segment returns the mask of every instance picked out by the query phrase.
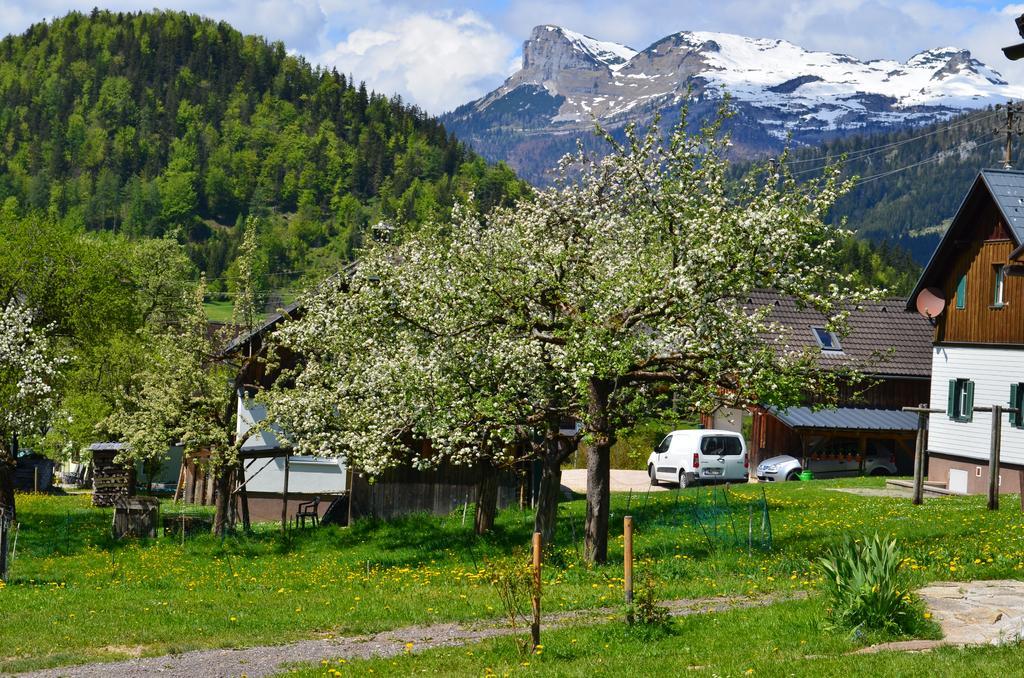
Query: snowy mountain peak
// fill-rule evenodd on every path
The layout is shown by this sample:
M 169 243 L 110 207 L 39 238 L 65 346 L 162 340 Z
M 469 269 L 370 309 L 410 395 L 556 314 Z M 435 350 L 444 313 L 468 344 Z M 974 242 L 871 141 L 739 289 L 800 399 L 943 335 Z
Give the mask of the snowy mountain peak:
M 539 66 L 545 71 L 552 71 L 548 66 L 557 64 L 561 70 L 587 70 L 607 68 L 612 71 L 617 70 L 635 56 L 636 51 L 627 46 L 612 42 L 598 40 L 577 32 L 553 25 L 542 25 L 534 28 L 529 39 L 523 44 L 523 71 L 530 71 Z
M 536 26 L 523 47 L 522 67 L 496 90 L 446 116 L 446 123 L 463 137 L 481 139 L 492 133 L 506 144 L 510 134 L 525 134 L 523 149 L 533 148 L 542 133 L 571 138 L 592 128 L 595 119 L 608 129 L 651 120 L 656 113 L 673 116 L 689 97 L 691 115 L 708 115 L 728 93 L 738 114 L 730 125 L 743 131 L 733 136 L 751 149 L 775 149 L 791 137 L 797 143 L 817 143 L 833 136 L 939 122 L 968 109 L 981 108 L 1010 99 L 1024 99 L 1024 87 L 1008 84 L 999 73 L 960 48 L 947 46 L 925 50 L 902 62 L 894 59 L 862 60 L 849 55 L 807 50 L 789 41 L 708 31 L 682 31 L 665 36 L 640 51 L 617 43 L 599 40 L 558 26 Z
M 623 65 L 635 56 L 637 52 L 628 46 L 613 42 L 597 40 L 586 35 L 557 26 L 547 25 L 533 29 L 535 34 L 539 31 L 559 33 L 572 44 L 574 48 L 579 50 L 615 70 Z

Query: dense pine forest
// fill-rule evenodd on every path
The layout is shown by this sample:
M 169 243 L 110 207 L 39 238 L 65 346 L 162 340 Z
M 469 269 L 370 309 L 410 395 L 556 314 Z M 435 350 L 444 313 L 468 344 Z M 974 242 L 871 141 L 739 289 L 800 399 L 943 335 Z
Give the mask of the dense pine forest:
M 280 44 L 240 33 L 226 24 L 179 12 L 116 13 L 94 10 L 90 15 L 74 13 L 0 41 L 0 132 L 4 161 L 0 166 L 0 202 L 7 216 L 37 214 L 84 231 L 110 231 L 129 239 L 168 236 L 181 242 L 198 270 L 207 273 L 213 298 L 230 299 L 233 275 L 231 266 L 246 216 L 260 217 L 260 278 L 265 291 L 289 295 L 344 263 L 379 224 L 399 226 L 444 216 L 455 200 L 472 195 L 481 209 L 513 200 L 530 190 L 505 164 L 489 165 L 445 130 L 439 121 L 396 97 L 371 92 L 353 76 L 312 66 Z M 833 213 L 863 238 L 846 245 L 848 268 L 898 294 L 908 290 L 978 168 L 995 164 L 1001 151 L 992 133 L 1000 112 L 986 109 L 930 127 L 838 139 L 820 147 L 799 149 L 788 159 L 798 176 L 813 177 L 826 162 L 844 160 L 848 173 L 863 178 Z
M 827 143 L 820 147 L 800 149 L 790 157 L 791 169 L 801 178 L 814 176 L 825 163 L 842 161 L 847 175 L 860 177 L 854 189 L 838 202 L 833 212 L 833 219 L 843 220 L 862 237 L 876 243 L 885 243 L 886 257 L 891 259 L 895 251 L 906 250 L 918 264 L 925 264 L 980 168 L 1002 166 L 1003 137 L 994 131 L 1004 120 L 1004 111 L 981 109 L 935 125 L 864 136 L 850 136 Z
M 370 92 L 351 76 L 317 68 L 286 52 L 285 45 L 241 34 L 227 24 L 179 12 L 117 13 L 95 10 L 89 15 L 74 13 L 0 41 L 0 137 L 4 160 L 0 168 L 0 202 L 9 213 L 43 213 L 89 230 L 115 231 L 130 238 L 171 235 L 186 245 L 190 258 L 210 279 L 213 292 L 228 293 L 231 263 L 246 215 L 261 216 L 262 279 L 272 288 L 295 287 L 344 262 L 379 221 L 394 226 L 443 215 L 455 198 L 473 195 L 482 209 L 513 199 L 528 189 L 504 164 L 489 165 L 448 134 L 438 121 L 400 99 Z

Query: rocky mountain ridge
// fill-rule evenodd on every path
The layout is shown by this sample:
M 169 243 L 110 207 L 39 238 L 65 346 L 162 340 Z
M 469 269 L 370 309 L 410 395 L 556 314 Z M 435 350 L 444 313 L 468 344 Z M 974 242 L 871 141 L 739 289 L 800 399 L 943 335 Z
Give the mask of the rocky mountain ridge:
M 969 51 L 953 47 L 926 50 L 906 60 L 859 60 L 848 55 L 808 51 L 790 42 L 703 31 L 674 33 L 639 51 L 617 43 L 602 41 L 554 25 L 536 26 L 523 47 L 522 68 L 491 93 L 444 116 L 447 127 L 492 160 L 506 160 L 529 180 L 544 183 L 546 170 L 597 122 L 614 131 L 631 122 L 648 122 L 659 112 L 668 124 L 676 122 L 681 105 L 688 101 L 694 118 L 706 117 L 728 94 L 737 113 L 730 125 L 738 156 L 749 157 L 779 150 L 790 136 L 800 146 L 851 134 L 876 132 L 943 121 L 970 109 L 982 108 L 1012 98 L 1024 97 L 1024 87 L 1009 85 L 998 72 L 973 57 Z

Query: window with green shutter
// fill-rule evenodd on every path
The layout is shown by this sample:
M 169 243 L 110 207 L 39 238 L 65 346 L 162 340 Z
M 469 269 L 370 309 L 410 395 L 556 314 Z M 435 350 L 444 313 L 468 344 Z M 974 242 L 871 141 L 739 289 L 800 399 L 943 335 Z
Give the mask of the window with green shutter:
M 1015 408 L 1019 411 L 1009 413 L 1009 420 L 1012 426 L 1019 428 L 1024 428 L 1024 412 L 1020 411 L 1024 408 L 1024 383 L 1017 383 L 1010 386 L 1010 395 L 1009 404 L 1011 408 Z
M 974 382 L 967 379 L 950 379 L 949 384 L 947 414 L 950 419 L 962 422 L 970 422 L 973 418 L 974 392 Z
M 956 290 L 956 308 L 960 310 L 964 309 L 966 305 L 966 298 L 967 276 L 965 272 L 958 280 Z

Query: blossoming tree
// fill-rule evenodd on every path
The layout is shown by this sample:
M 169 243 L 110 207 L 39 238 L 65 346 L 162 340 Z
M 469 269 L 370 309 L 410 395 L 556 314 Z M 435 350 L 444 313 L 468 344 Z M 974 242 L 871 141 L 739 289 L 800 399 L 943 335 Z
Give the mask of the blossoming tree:
M 408 459 L 409 437 L 430 439 L 432 450 L 457 461 L 494 454 L 479 436 L 496 431 L 503 442 L 543 437 L 559 416 L 576 417 L 589 453 L 585 556 L 596 563 L 606 561 L 609 505 L 609 451 L 623 427 L 668 401 L 691 411 L 710 411 L 722 403 L 795 404 L 810 389 L 825 398 L 834 393 L 833 377 L 819 369 L 811 354 L 766 341 L 772 330 L 768 309 L 751 308 L 747 296 L 756 289 L 774 288 L 843 321 L 840 308 L 869 294 L 835 271 L 833 260 L 842 231 L 824 223 L 825 213 L 845 188 L 833 167 L 819 180 L 799 185 L 783 162 L 770 164 L 732 182 L 717 121 L 694 135 L 680 125 L 665 145 L 654 131 L 641 138 L 630 131 L 624 146 L 607 136 L 614 152 L 597 162 L 581 154 L 564 162 L 561 182 L 512 208 L 499 208 L 484 216 L 456 208 L 451 222 L 404 235 L 395 245 L 376 245 L 365 253 L 352 288 L 323 291 L 305 318 L 284 334 L 306 359 L 291 407 L 279 407 L 275 415 L 307 452 L 345 449 L 370 471 Z M 425 463 L 423 456 L 411 455 L 412 464 Z
M 54 351 L 45 329 L 33 326 L 34 315 L 32 310 L 11 299 L 0 313 L 0 504 L 15 510 L 14 472 L 20 436 L 22 440 L 44 435 L 58 400 L 54 385 L 58 378 L 60 366 L 66 360 Z
M 225 479 L 237 464 L 237 449 L 234 438 L 233 399 L 229 386 L 229 372 L 217 362 L 217 341 L 209 335 L 203 301 L 206 286 L 201 282 L 191 295 L 189 312 L 179 323 L 152 333 L 149 338 L 150 356 L 145 368 L 136 375 L 137 388 L 126 394 L 102 426 L 128 445 L 119 455 L 119 460 L 132 463 L 162 457 L 171 445 L 180 443 L 186 456 L 205 457 L 216 482 L 218 497 L 214 528 L 219 535 L 225 528 L 227 497 L 230 491 Z

